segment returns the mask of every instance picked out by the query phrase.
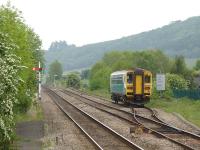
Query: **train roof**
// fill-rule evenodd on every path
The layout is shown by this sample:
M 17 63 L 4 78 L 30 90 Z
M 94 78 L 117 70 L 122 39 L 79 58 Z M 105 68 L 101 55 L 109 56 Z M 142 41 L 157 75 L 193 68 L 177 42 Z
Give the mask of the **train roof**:
M 116 75 L 123 75 L 128 74 L 126 73 L 131 71 L 129 70 L 124 70 L 120 71 L 117 71 L 112 73 L 111 76 Z
M 111 76 L 118 75 L 124 75 L 128 73 L 129 72 L 147 72 L 152 73 L 150 71 L 145 69 L 140 68 L 136 68 L 133 70 L 126 70 L 118 71 L 111 73 Z

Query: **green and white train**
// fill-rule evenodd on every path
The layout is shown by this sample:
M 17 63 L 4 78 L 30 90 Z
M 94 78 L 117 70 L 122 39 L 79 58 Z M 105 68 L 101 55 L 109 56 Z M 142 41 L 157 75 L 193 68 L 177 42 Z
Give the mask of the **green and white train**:
M 142 105 L 148 102 L 150 99 L 152 88 L 152 73 L 149 71 L 144 69 L 136 68 L 138 69 L 130 70 L 126 70 L 113 72 L 110 76 L 110 88 L 111 96 L 112 100 L 116 103 L 118 103 L 118 101 L 122 101 L 125 103 L 141 104 Z

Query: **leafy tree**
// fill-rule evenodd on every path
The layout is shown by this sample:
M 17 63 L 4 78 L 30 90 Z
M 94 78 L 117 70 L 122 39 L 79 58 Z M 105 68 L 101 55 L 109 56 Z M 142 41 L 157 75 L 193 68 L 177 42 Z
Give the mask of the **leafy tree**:
M 57 79 L 61 79 L 63 72 L 62 65 L 58 62 L 60 61 L 55 60 L 57 61 L 54 61 L 51 65 L 50 63 L 49 69 L 49 73 L 48 71 L 49 75 L 49 80 L 52 84 L 53 82 L 55 79 L 55 78 Z
M 160 51 L 152 50 L 153 51 L 133 52 L 117 52 L 115 51 L 108 53 L 105 54 L 102 60 L 94 65 L 91 70 L 89 79 L 90 87 L 92 90 L 99 89 L 109 89 L 109 84 L 110 74 L 115 71 L 120 70 L 124 70 L 138 68 L 138 67 L 142 68 L 147 69 L 154 73 L 154 74 L 161 71 L 165 73 L 170 71 L 171 69 L 172 64 L 171 60 Z
M 86 70 L 82 70 L 80 75 L 81 77 L 81 79 L 88 79 L 90 74 L 90 70 L 88 69 L 84 69 Z
M 72 87 L 78 89 L 80 88 L 80 77 L 78 75 L 74 73 L 71 73 L 67 75 L 67 87 Z
M 89 82 L 90 82 L 90 86 L 91 90 L 100 89 L 109 89 L 109 84 L 110 74 L 112 71 L 110 67 L 106 66 L 106 64 L 102 62 L 98 62 L 100 63 L 95 64 L 91 71 L 91 74 Z
M 39 59 L 42 63 L 43 62 L 43 58 L 42 54 L 40 50 L 41 46 L 41 42 L 38 35 L 29 27 L 24 23 L 24 20 L 20 11 L 15 8 L 14 8 L 9 5 L 5 6 L 1 6 L 0 9 L 0 30 L 1 32 L 6 34 L 12 39 L 11 43 L 16 45 L 16 47 L 13 52 L 15 54 L 19 57 L 21 58 L 21 65 L 26 67 L 18 73 L 24 82 L 18 85 L 18 89 L 19 89 L 17 96 L 19 100 L 17 104 L 14 105 L 17 107 L 14 107 L 15 111 L 26 111 L 30 106 L 32 102 L 32 98 L 35 94 L 36 90 L 36 76 L 33 72 L 31 68 L 37 66 Z
M 172 69 L 172 73 L 182 75 L 184 76 L 187 72 L 187 69 L 184 57 L 182 56 L 176 56 L 175 59 L 174 64 Z
M 49 49 L 47 50 L 53 51 L 51 50 L 56 51 L 61 50 L 67 48 L 68 46 L 67 42 L 65 41 L 54 41 L 56 42 L 52 42 Z
M 200 60 L 198 60 L 197 59 L 196 64 L 194 68 L 196 70 L 200 70 Z
M 176 74 L 167 74 L 166 77 L 168 85 L 169 83 L 169 88 L 172 89 L 188 89 L 189 86 L 188 85 L 190 84 L 189 81 L 184 79 L 183 77 Z

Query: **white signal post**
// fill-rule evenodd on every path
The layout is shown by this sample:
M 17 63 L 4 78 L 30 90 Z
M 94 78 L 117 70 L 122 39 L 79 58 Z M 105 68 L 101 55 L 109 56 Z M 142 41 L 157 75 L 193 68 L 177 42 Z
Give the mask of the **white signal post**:
M 40 101 L 41 99 L 41 74 L 40 70 L 41 72 L 40 68 L 38 71 L 39 71 L 39 78 L 38 76 L 39 80 L 39 84 L 38 91 L 38 97 Z M 39 69 L 40 67 L 41 69 L 41 65 L 39 60 Z

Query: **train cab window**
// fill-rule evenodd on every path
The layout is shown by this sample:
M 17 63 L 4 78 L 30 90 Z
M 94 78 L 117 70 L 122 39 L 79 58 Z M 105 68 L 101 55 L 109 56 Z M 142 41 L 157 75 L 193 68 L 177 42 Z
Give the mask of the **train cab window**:
M 133 84 L 133 74 L 132 73 L 128 73 L 127 76 L 127 83 L 131 84 L 132 82 Z
M 147 75 L 146 77 L 145 75 L 145 83 L 150 83 L 151 81 L 151 77 Z
M 114 84 L 123 84 L 123 77 L 121 76 L 115 76 L 117 77 L 113 77 L 111 80 L 111 83 Z

